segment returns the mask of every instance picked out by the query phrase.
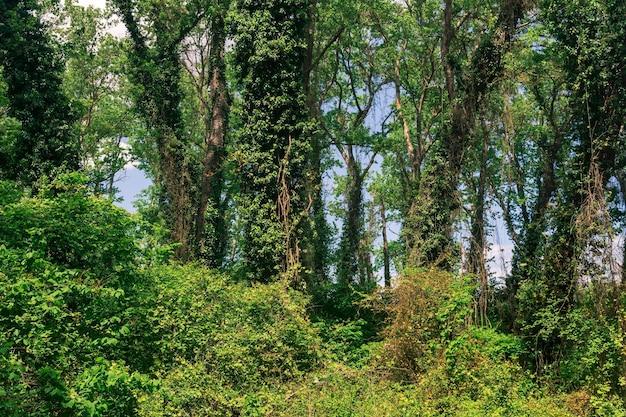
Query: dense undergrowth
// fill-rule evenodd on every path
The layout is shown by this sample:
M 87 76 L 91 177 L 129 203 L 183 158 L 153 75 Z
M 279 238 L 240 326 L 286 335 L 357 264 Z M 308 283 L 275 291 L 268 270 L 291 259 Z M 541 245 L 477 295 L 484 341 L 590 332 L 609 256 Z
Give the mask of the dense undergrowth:
M 270 284 L 250 284 L 195 264 L 181 265 L 167 261 L 172 248 L 160 243 L 159 229 L 87 192 L 79 177 L 72 176 L 42 186 L 32 195 L 25 195 L 8 183 L 2 183 L 0 193 L 0 414 L 8 416 L 487 416 L 625 416 L 623 404 L 625 349 L 620 311 L 597 315 L 598 308 L 604 308 L 590 289 L 580 295 L 580 305 L 566 314 L 567 326 L 559 326 L 564 348 L 560 360 L 539 374 L 528 365 L 533 354 L 533 341 L 499 331 L 497 325 L 483 327 L 472 325 L 473 280 L 436 270 L 409 270 L 390 292 L 328 286 L 309 297 L 278 280 Z M 606 297 L 621 297 L 621 292 L 606 292 Z

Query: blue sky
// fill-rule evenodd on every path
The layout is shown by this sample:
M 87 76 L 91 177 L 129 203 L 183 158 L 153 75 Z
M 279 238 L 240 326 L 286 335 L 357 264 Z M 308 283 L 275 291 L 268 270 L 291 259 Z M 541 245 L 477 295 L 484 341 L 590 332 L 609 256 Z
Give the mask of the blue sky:
M 143 171 L 129 164 L 128 163 L 125 170 L 121 171 L 116 174 L 116 186 L 120 191 L 117 196 L 124 198 L 122 202 L 116 204 L 124 208 L 129 211 L 134 212 L 135 210 L 132 204 L 136 199 L 138 194 L 149 186 L 152 182 L 144 175 Z

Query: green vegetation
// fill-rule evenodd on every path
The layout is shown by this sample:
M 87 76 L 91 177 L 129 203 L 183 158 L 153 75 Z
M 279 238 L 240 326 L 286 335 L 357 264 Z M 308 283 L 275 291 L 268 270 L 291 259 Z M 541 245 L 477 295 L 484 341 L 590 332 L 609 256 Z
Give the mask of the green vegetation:
M 0 416 L 252 416 L 626 416 L 626 313 L 624 220 L 626 216 L 626 45 L 626 2 L 614 0 L 577 1 L 385 0 L 113 0 L 103 9 L 79 6 L 75 1 L 0 1 Z M 117 206 L 116 177 L 130 161 L 153 181 L 131 213 Z M 495 242 L 506 234 L 513 251 L 505 271 L 493 272 Z M 110 33 L 118 22 L 127 32 Z

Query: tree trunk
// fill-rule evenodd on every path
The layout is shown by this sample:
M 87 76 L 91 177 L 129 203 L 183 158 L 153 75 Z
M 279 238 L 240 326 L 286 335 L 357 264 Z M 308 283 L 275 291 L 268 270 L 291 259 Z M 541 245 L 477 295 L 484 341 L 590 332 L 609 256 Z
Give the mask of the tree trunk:
M 389 251 L 389 247 L 387 235 L 387 228 L 386 215 L 385 202 L 384 195 L 381 195 L 380 207 L 381 213 L 381 219 L 383 246 L 383 253 L 384 275 L 384 286 L 390 289 L 391 285 L 390 260 Z
M 340 260 L 338 274 L 340 278 L 340 282 L 345 285 L 361 281 L 360 276 L 359 260 L 360 246 L 362 234 L 362 183 L 363 179 L 353 152 L 352 145 L 347 145 L 344 153 L 344 158 L 346 165 L 348 179 L 346 192 L 346 206 L 347 214 L 344 221 L 343 230 L 340 246 Z
M 198 210 L 196 218 L 196 231 L 195 235 L 196 251 L 198 257 L 204 256 L 206 249 L 207 239 L 211 239 L 207 262 L 210 267 L 219 267 L 223 261 L 225 246 L 224 220 L 221 213 L 212 219 L 213 231 L 211 236 L 205 236 L 206 213 L 209 202 L 219 211 L 221 203 L 221 184 L 222 178 L 221 171 L 224 154 L 225 139 L 228 120 L 229 106 L 225 72 L 225 62 L 224 58 L 225 36 L 224 18 L 221 11 L 215 14 L 211 25 L 212 30 L 209 60 L 211 72 L 209 86 L 209 100 L 211 116 L 209 121 L 210 125 L 205 139 L 206 153 L 204 159 Z
M 328 253 L 328 242 L 330 238 L 330 233 L 327 221 L 322 193 L 322 173 L 321 162 L 323 145 L 319 130 L 315 129 L 311 136 L 311 148 L 308 161 L 306 180 L 306 198 L 310 204 L 308 215 L 303 224 L 305 229 L 303 245 L 305 249 L 302 255 L 303 266 L 308 275 L 306 279 L 310 288 L 322 284 L 327 281 Z M 312 78 L 316 66 L 314 54 L 316 26 L 317 0 L 311 0 L 309 8 L 309 22 L 307 34 L 307 48 L 303 71 L 303 77 L 307 98 L 307 106 L 309 119 L 314 122 L 318 121 L 320 110 L 317 103 L 317 94 Z
M 468 265 L 467 270 L 478 278 L 479 288 L 479 292 L 476 319 L 480 325 L 484 325 L 487 321 L 487 304 L 489 287 L 488 282 L 488 275 L 485 258 L 487 247 L 487 243 L 485 237 L 485 218 L 487 171 L 487 158 L 489 143 L 488 132 L 483 130 L 482 146 L 478 181 L 471 220 L 471 236 L 470 247 L 467 261 Z

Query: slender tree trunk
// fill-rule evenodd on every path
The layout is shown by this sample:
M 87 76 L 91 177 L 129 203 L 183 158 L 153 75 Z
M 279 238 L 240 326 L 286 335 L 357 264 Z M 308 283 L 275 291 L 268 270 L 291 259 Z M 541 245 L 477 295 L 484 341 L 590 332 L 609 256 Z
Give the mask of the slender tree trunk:
M 352 149 L 352 145 L 347 145 L 344 157 L 346 164 L 348 179 L 346 194 L 347 215 L 344 224 L 340 250 L 341 256 L 338 274 L 342 283 L 348 285 L 356 280 L 361 281 L 359 272 L 360 246 L 362 234 L 362 183 L 363 179 Z
M 322 195 L 322 173 L 321 162 L 323 147 L 323 142 L 319 132 L 316 128 L 311 134 L 311 148 L 307 168 L 306 199 L 309 200 L 310 206 L 308 217 L 303 224 L 305 231 L 304 237 L 305 241 L 302 259 L 304 270 L 308 271 L 307 284 L 311 287 L 324 283 L 327 279 L 328 249 L 330 237 L 329 227 L 326 218 L 325 207 Z M 309 8 L 309 21 L 307 33 L 307 48 L 303 71 L 304 84 L 307 95 L 307 106 L 309 119 L 313 122 L 318 121 L 320 111 L 317 101 L 317 93 L 313 81 L 313 75 L 316 66 L 314 54 L 315 44 L 317 4 L 317 0 L 311 0 Z
M 228 120 L 229 106 L 225 72 L 225 62 L 224 58 L 225 36 L 224 18 L 221 11 L 213 16 L 209 62 L 211 67 L 209 87 L 209 101 L 211 114 L 208 134 L 205 140 L 206 152 L 203 164 L 203 170 L 198 210 L 196 218 L 196 226 L 195 237 L 197 256 L 201 256 L 205 253 L 207 236 L 205 236 L 206 213 L 209 202 L 219 211 L 221 200 L 221 191 L 220 183 L 222 180 L 221 169 L 224 156 L 225 139 Z M 224 218 L 214 218 L 212 222 L 214 227 L 208 262 L 211 267 L 219 267 L 225 255 L 224 250 L 226 246 L 223 241 L 224 237 Z
M 483 133 L 478 183 L 477 184 L 471 223 L 471 240 L 468 258 L 468 272 L 475 274 L 478 279 L 479 287 L 478 308 L 476 320 L 482 325 L 486 323 L 487 319 L 487 307 L 489 286 L 488 285 L 488 275 L 485 258 L 487 247 L 485 228 L 486 185 L 487 183 L 487 156 L 489 143 L 488 134 L 483 128 Z
M 385 287 L 390 288 L 391 286 L 390 260 L 389 251 L 389 245 L 387 235 L 387 226 L 386 215 L 385 200 L 384 195 L 381 195 L 380 207 L 381 213 L 381 219 L 383 246 L 383 253 L 384 275 L 384 283 Z

